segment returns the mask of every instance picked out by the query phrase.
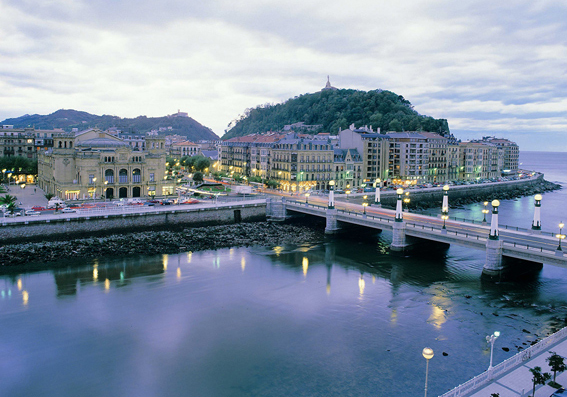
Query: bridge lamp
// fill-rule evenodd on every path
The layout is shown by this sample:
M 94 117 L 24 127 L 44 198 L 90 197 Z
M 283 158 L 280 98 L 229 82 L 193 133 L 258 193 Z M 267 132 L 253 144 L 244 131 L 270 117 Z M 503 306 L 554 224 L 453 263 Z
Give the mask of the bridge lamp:
M 347 201 L 348 201 L 348 197 L 350 197 L 348 195 L 352 192 L 350 190 L 346 190 L 345 192 Z M 349 186 L 348 184 L 347 186 Z
M 495 331 L 492 335 L 488 336 L 486 336 L 486 341 L 491 344 L 491 348 L 490 363 L 488 369 L 489 370 L 493 369 L 492 368 L 493 356 L 493 349 L 495 340 L 500 336 L 500 332 L 499 331 Z
M 443 229 L 446 229 L 446 223 L 445 223 L 448 218 L 448 215 L 442 215 L 442 217 L 441 217 L 443 220 Z
M 366 215 L 366 208 L 368 205 L 367 201 L 366 203 L 365 201 L 362 205 L 363 207 L 363 214 Z
M 305 193 L 306 201 L 305 200 L 306 204 L 308 204 L 308 199 L 310 195 L 309 193 Z
M 490 213 L 489 212 L 488 208 L 487 210 L 488 203 L 489 205 L 488 201 L 486 201 L 482 204 L 484 204 L 484 210 L 483 208 L 482 212 L 484 215 L 483 222 L 486 223 L 486 214 Z
M 426 369 L 425 388 L 425 397 L 427 397 L 427 393 L 428 375 L 428 368 L 429 360 L 434 357 L 434 353 L 432 349 L 428 347 L 427 347 L 423 349 L 422 354 L 423 356 L 426 360 Z
M 558 251 L 562 251 L 561 244 L 561 240 L 565 239 L 566 236 L 562 234 L 562 230 L 564 226 L 563 222 L 562 221 L 559 225 L 559 234 L 556 234 L 556 238 L 560 239 L 559 240 L 559 244 L 557 249 Z

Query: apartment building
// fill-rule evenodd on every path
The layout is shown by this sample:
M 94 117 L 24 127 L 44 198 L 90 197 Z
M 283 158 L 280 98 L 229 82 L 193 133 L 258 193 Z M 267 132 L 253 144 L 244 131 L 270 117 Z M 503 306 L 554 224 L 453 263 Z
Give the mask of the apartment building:
M 301 138 L 297 138 L 295 134 L 290 134 L 275 143 L 271 151 L 271 156 L 272 166 L 270 172 L 270 179 L 277 180 L 284 191 L 295 193 L 299 193 L 313 189 L 318 190 L 324 190 L 329 189 L 329 181 L 334 179 L 334 149 L 331 143 L 327 140 L 322 140 Z
M 32 160 L 36 160 L 40 151 L 45 150 L 53 146 L 53 138 L 54 134 L 64 133 L 62 129 L 46 130 L 37 130 L 33 128 L 15 128 L 11 125 L 4 125 L 0 127 L 0 157 L 18 156 L 27 158 Z
M 502 173 L 513 173 L 519 170 L 519 147 L 516 143 L 504 138 L 487 137 L 483 137 L 481 142 L 495 145 L 503 151 L 502 168 Z
M 438 134 L 429 132 L 420 132 L 420 134 L 427 138 L 429 150 L 427 182 L 433 182 L 431 183 L 439 182 L 443 183 L 449 180 L 448 169 L 449 159 L 448 142 L 450 140 Z
M 342 149 L 356 149 L 362 160 L 362 183 L 373 183 L 377 178 L 387 182 L 389 169 L 388 167 L 389 141 L 389 136 L 378 132 L 374 132 L 371 127 L 354 128 L 352 124 L 349 129 L 343 130 L 339 132 L 339 147 Z
M 361 186 L 363 182 L 363 160 L 357 149 L 334 149 L 334 173 L 332 177 L 335 182 L 335 188 L 338 189 L 344 190 L 357 188 Z
M 461 158 L 461 169 L 459 175 L 459 179 L 470 181 L 473 180 L 495 178 L 501 175 L 503 160 L 503 150 L 496 145 L 477 141 L 468 141 L 459 143 Z
M 429 177 L 429 145 L 428 138 L 420 133 L 414 132 L 388 132 L 389 142 L 389 171 L 388 176 L 392 184 L 417 184 L 427 182 Z

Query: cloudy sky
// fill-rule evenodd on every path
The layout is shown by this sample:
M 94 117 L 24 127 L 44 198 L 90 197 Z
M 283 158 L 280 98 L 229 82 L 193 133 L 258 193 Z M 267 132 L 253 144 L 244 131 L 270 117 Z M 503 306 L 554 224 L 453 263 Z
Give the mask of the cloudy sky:
M 367 0 L 281 0 L 277 1 L 175 0 L 0 0 L 0 120 L 32 113 L 49 114 L 61 108 L 82 110 L 95 114 L 112 114 L 122 117 L 161 116 L 181 110 L 222 136 L 229 122 L 249 107 L 276 102 L 323 88 L 328 74 L 335 87 L 368 90 L 379 88 L 390 90 L 409 99 L 419 113 L 447 119 L 453 134 L 462 139 L 491 135 L 508 137 L 518 142 L 522 149 L 567 151 L 567 1 L 541 1 Z

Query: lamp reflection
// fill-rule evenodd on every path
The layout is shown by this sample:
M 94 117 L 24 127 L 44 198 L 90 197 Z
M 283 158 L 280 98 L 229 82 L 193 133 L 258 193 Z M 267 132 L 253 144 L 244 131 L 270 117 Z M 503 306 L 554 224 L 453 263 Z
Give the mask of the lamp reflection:
M 359 288 L 360 297 L 362 297 L 364 293 L 365 285 L 365 281 L 363 277 L 363 274 L 361 274 L 358 282 Z
M 279 246 L 274 247 L 273 249 L 277 256 L 279 256 L 282 251 L 283 251 L 283 247 Z
M 176 274 L 177 279 L 181 279 L 181 270 L 178 266 Z
M 163 254 L 162 258 L 163 266 L 163 270 L 166 271 L 167 271 L 168 262 L 169 258 L 167 254 Z
M 192 252 L 190 251 L 188 252 L 187 253 L 187 263 L 191 263 L 192 257 Z
M 428 320 L 427 321 L 428 323 L 432 323 L 435 328 L 437 329 L 441 329 L 442 323 L 443 325 L 446 321 L 445 311 L 439 307 L 435 305 L 432 305 L 432 312 Z
M 93 281 L 97 281 L 98 279 L 98 266 L 99 265 L 95 264 L 93 270 Z
M 108 278 L 106 278 L 104 284 L 105 293 L 106 292 L 108 292 L 110 288 L 110 282 Z
M 241 260 L 241 266 L 242 272 L 244 272 L 246 263 L 245 258 L 246 257 L 242 257 Z
M 29 296 L 28 292 L 25 289 L 22 294 L 23 302 L 24 305 L 27 305 L 28 304 Z
M 17 281 L 17 287 L 20 292 L 22 289 L 22 281 L 20 277 Z
M 302 262 L 303 271 L 303 275 L 306 276 L 307 274 L 309 263 L 308 259 L 307 257 L 303 257 Z

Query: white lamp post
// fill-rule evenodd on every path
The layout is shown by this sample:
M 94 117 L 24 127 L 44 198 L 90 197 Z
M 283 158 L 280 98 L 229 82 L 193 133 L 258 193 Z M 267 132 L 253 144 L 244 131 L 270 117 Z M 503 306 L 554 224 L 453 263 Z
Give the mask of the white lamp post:
M 541 218 L 540 214 L 541 208 L 541 202 L 542 198 L 541 194 L 536 194 L 534 197 L 535 200 L 534 217 L 532 225 L 532 230 L 541 230 Z
M 374 204 L 377 206 L 380 206 L 381 204 L 380 192 L 381 184 L 381 180 L 379 177 L 375 182 L 375 200 Z
M 395 217 L 395 221 L 397 222 L 401 222 L 403 221 L 402 208 L 402 201 L 403 189 L 401 188 L 396 189 L 397 197 L 396 210 Z
M 488 211 L 487 207 L 489 203 L 490 202 L 486 201 L 482 204 L 484 205 L 484 209 L 482 211 L 483 215 L 484 213 L 483 224 L 487 222 L 486 219 L 486 214 L 490 213 L 489 212 L 489 209 Z
M 329 192 L 329 196 L 328 209 L 334 209 L 334 188 L 335 182 L 336 181 L 332 180 L 330 181 L 329 182 L 329 188 L 330 186 Z
M 559 239 L 559 244 L 557 249 L 558 251 L 562 251 L 561 245 L 561 241 L 563 238 L 564 240 L 566 236 L 562 234 L 562 230 L 564 226 L 563 222 L 562 221 L 559 225 L 559 234 L 555 235 L 557 236 L 555 237 Z
M 428 347 L 427 347 L 423 349 L 422 354 L 423 356 L 426 360 L 426 368 L 425 387 L 425 392 L 424 396 L 427 397 L 428 376 L 428 368 L 429 360 L 434 357 L 434 353 L 432 349 Z
M 442 189 L 443 189 L 443 195 L 442 210 L 443 228 L 444 229 L 446 229 L 445 221 L 448 219 L 448 213 L 449 209 L 448 202 L 448 197 L 449 185 L 444 185 Z
M 492 206 L 492 211 L 491 228 L 489 236 L 489 239 L 493 240 L 497 240 L 499 239 L 498 226 L 498 207 L 500 203 L 498 200 L 494 200 L 491 202 Z
M 500 332 L 499 331 L 495 331 L 492 335 L 488 336 L 486 336 L 486 341 L 491 344 L 490 363 L 488 369 L 489 370 L 493 369 L 492 368 L 493 358 L 493 349 L 495 340 L 500 336 Z

